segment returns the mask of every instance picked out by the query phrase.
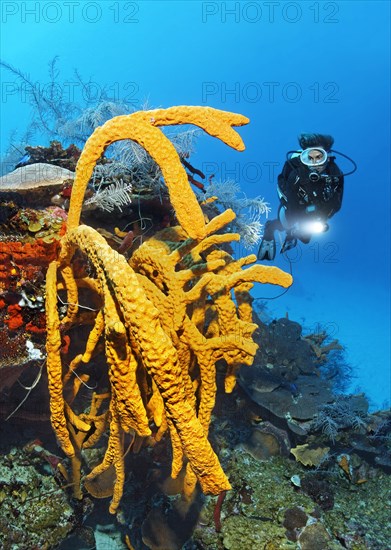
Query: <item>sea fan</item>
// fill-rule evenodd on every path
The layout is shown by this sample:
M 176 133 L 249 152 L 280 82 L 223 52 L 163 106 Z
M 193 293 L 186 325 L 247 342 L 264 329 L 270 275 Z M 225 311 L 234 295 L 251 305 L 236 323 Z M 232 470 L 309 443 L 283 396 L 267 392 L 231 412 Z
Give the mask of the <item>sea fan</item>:
M 195 152 L 195 143 L 197 139 L 202 133 L 202 131 L 198 129 L 189 129 L 184 131 L 178 132 L 166 131 L 164 132 L 168 138 L 174 146 L 178 153 L 180 157 L 186 158 Z
M 131 203 L 131 197 L 132 185 L 126 183 L 121 179 L 105 187 L 104 188 L 105 181 L 102 179 L 93 196 L 85 201 L 84 206 L 87 209 L 93 209 L 98 208 L 110 212 L 114 211 L 116 208 L 122 211 L 122 207 Z
M 216 205 L 221 206 L 223 210 L 230 208 L 236 213 L 236 218 L 230 225 L 230 230 L 238 232 L 241 237 L 241 241 L 246 249 L 250 249 L 258 244 L 262 235 L 262 229 L 261 216 L 265 215 L 266 219 L 271 209 L 269 205 L 261 196 L 250 199 L 242 192 L 238 183 L 232 180 L 228 180 L 224 182 L 213 182 L 207 187 L 205 199 L 217 196 Z
M 130 106 L 122 102 L 102 101 L 96 105 L 82 110 L 76 118 L 65 120 L 57 129 L 59 137 L 64 140 L 83 144 L 98 126 L 100 126 L 113 117 L 131 113 L 135 110 Z
M 97 165 L 94 171 L 94 177 L 108 179 L 114 177 L 127 176 L 131 179 L 134 193 L 149 194 L 157 196 L 166 190 L 161 171 L 159 167 L 145 149 L 135 142 L 130 140 L 121 140 L 111 145 L 106 152 L 106 156 L 110 162 L 102 165 Z M 194 142 L 197 136 L 200 132 L 197 130 L 187 130 L 187 131 L 176 133 L 171 133 L 169 137 L 181 157 L 187 158 L 194 149 Z
M 311 425 L 311 429 L 315 431 L 320 431 L 324 434 L 334 443 L 339 432 L 344 429 L 351 428 L 357 431 L 367 426 L 367 414 L 355 400 L 357 396 L 345 395 L 337 397 L 333 403 L 321 405 L 318 412 Z
M 259 243 L 262 235 L 262 228 L 263 226 L 260 220 L 260 217 L 258 213 L 250 210 L 249 214 L 247 215 L 239 211 L 233 225 L 235 226 L 235 230 L 241 235 L 242 242 L 244 243 L 245 248 L 251 248 Z
M 334 443 L 338 434 L 340 427 L 338 424 L 326 410 L 320 410 L 311 425 L 311 429 L 315 431 L 320 431 L 330 440 Z

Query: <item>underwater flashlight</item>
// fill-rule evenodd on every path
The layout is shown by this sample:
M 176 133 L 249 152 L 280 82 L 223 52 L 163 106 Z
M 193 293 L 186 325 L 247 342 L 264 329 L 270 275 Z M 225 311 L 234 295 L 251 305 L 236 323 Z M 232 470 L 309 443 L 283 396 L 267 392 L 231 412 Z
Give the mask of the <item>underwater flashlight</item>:
M 313 234 L 317 234 L 322 233 L 328 230 L 329 227 L 327 223 L 324 222 L 319 220 L 314 220 L 316 221 L 312 221 L 305 223 L 302 224 L 302 228 L 306 233 Z

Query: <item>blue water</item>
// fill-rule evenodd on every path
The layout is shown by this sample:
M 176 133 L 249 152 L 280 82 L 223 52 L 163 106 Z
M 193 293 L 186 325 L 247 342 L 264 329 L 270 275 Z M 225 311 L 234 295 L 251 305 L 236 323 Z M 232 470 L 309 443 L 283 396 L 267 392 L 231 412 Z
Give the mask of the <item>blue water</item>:
M 84 97 L 73 71 L 76 67 L 87 81 L 91 77 L 91 97 L 106 86 L 114 99 L 123 99 L 137 106 L 147 103 L 151 108 L 182 104 L 205 105 L 242 113 L 250 118 L 250 124 L 239 130 L 246 144 L 246 152 L 239 153 L 205 135 L 199 141 L 192 162 L 197 167 L 216 174 L 217 179 L 235 178 L 249 197 L 261 195 L 277 210 L 276 177 L 284 162 L 286 151 L 297 147 L 296 136 L 302 131 L 330 133 L 335 137 L 335 148 L 354 158 L 358 165 L 357 172 L 346 179 L 343 209 L 333 218 L 329 232 L 291 256 L 295 283 L 288 293 L 267 303 L 271 314 L 277 317 L 286 315 L 302 323 L 309 332 L 324 327 L 344 345 L 355 375 L 350 391 L 365 390 L 374 409 L 390 401 L 390 117 L 389 2 L 364 1 L 322 2 L 125 2 L 10 2 L 2 0 L 1 58 L 30 75 L 31 79 L 43 86 L 48 84 L 47 64 L 57 54 L 64 93 L 78 101 Z M 32 115 L 24 92 L 16 89 L 16 79 L 2 70 L 2 100 L 1 151 L 5 152 L 12 129 L 23 132 Z M 256 297 L 275 297 L 280 290 L 258 287 L 253 291 Z M 279 255 L 275 262 L 279 266 L 289 270 L 289 262 Z M 350 165 L 341 161 L 340 166 L 347 170 Z

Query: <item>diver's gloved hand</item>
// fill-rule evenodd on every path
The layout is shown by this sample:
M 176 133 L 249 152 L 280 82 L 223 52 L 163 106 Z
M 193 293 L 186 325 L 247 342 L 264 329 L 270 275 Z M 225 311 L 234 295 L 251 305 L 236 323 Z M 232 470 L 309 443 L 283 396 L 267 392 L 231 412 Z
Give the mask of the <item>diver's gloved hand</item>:
M 257 256 L 258 260 L 262 261 L 263 260 L 270 260 L 268 261 L 274 260 L 276 253 L 276 244 L 274 238 L 270 240 L 263 239 L 259 248 L 258 254 Z

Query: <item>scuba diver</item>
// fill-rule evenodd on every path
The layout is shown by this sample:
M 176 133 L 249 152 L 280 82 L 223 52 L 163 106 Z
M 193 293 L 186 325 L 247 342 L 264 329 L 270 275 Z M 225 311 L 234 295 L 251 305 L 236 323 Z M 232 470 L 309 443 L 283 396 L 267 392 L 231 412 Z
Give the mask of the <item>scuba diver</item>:
M 258 253 L 258 260 L 274 260 L 276 252 L 275 231 L 286 232 L 286 238 L 279 253 L 283 253 L 296 246 L 298 240 L 306 244 L 310 242 L 313 234 L 328 231 L 327 221 L 341 208 L 344 188 L 344 177 L 354 172 L 357 168 L 355 162 L 344 154 L 332 150 L 334 140 L 332 136 L 320 134 L 301 134 L 298 139 L 302 151 L 289 151 L 282 172 L 278 177 L 278 183 L 277 188 L 280 201 L 277 218 L 266 222 L 262 241 Z M 329 153 L 336 153 L 348 159 L 353 165 L 353 170 L 344 175 L 335 162 L 335 157 Z

